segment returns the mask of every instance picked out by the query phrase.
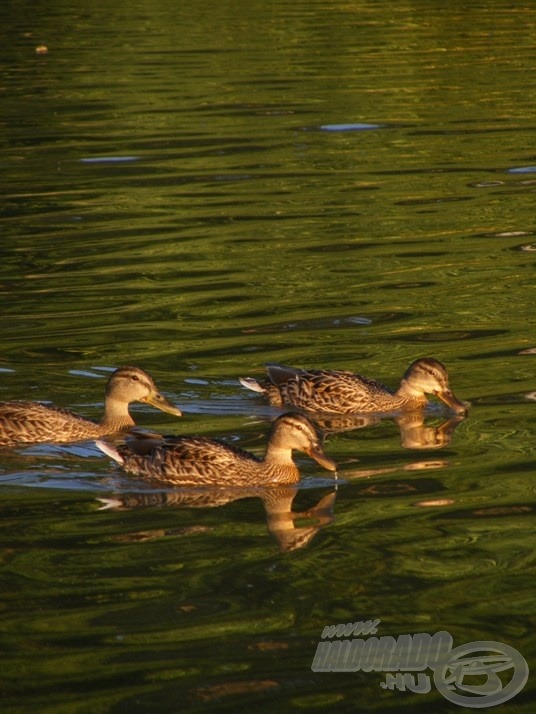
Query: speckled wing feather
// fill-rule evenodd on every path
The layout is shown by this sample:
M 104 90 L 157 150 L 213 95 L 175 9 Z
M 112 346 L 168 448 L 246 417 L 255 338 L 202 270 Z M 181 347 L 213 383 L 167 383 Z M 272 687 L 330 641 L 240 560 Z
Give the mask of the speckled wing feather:
M 132 474 L 148 477 L 171 484 L 187 486 L 197 486 L 209 484 L 228 483 L 230 479 L 242 476 L 247 478 L 248 473 L 257 469 L 261 461 L 247 452 L 220 441 L 203 437 L 167 438 L 164 445 L 154 448 L 150 454 L 145 456 L 134 453 L 132 449 L 136 449 L 136 442 L 131 442 L 132 450 L 128 445 L 117 448 L 124 461 L 124 468 Z
M 94 424 L 94 433 L 90 433 L 92 423 L 80 416 L 66 409 L 42 404 L 35 402 L 22 402 L 0 402 L 0 445 L 12 445 L 18 443 L 35 443 L 69 441 L 92 438 L 101 434 L 98 424 Z
M 292 405 L 304 410 L 340 413 L 352 413 L 381 411 L 388 406 L 392 398 L 392 393 L 379 383 L 348 371 L 312 370 L 276 369 L 270 364 L 267 369 L 272 384 L 277 387 L 285 404 Z M 287 379 L 283 380 L 285 374 Z
M 319 443 L 319 436 L 312 423 L 304 415 L 290 413 L 279 416 L 272 425 L 263 459 L 227 443 L 206 437 L 162 437 L 151 435 L 147 438 L 127 439 L 126 445 L 116 447 L 103 440 L 96 440 L 96 446 L 121 465 L 126 471 L 172 485 L 185 486 L 232 486 L 249 487 L 296 483 L 300 478 L 300 473 L 292 458 L 293 449 L 305 453 L 329 471 L 336 471 L 336 464 L 323 451 Z

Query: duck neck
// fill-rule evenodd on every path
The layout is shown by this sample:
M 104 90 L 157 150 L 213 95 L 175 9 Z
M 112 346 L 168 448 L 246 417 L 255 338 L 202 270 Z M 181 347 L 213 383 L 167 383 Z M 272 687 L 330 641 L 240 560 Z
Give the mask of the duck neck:
M 409 404 L 414 407 L 423 407 L 426 405 L 427 401 L 426 397 L 422 391 L 414 387 L 405 379 L 402 380 L 398 389 L 394 395 L 400 401 L 400 405 Z
M 264 459 L 265 470 L 272 476 L 272 480 L 284 483 L 293 483 L 298 481 L 300 477 L 299 472 L 292 458 L 292 449 L 280 447 L 274 444 L 269 444 Z
M 101 426 L 118 430 L 126 429 L 131 427 L 135 424 L 128 410 L 128 404 L 121 400 L 114 399 L 111 395 L 105 399 L 104 414 L 100 423 Z

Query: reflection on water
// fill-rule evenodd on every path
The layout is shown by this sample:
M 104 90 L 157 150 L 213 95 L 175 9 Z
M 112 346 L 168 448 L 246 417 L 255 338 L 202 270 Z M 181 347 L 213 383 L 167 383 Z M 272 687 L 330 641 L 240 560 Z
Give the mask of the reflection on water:
M 318 675 L 310 670 L 319 635 L 328 623 L 382 618 L 381 635 L 448 630 L 457 644 L 478 640 L 500 641 L 518 648 L 534 672 L 534 546 L 529 520 L 534 510 L 534 131 L 533 65 L 536 12 L 530 3 L 383 2 L 174 2 L 66 3 L 0 2 L 1 203 L 0 208 L 1 400 L 47 398 L 96 420 L 103 410 L 101 371 L 131 363 L 144 367 L 184 413 L 177 432 L 230 437 L 239 447 L 262 454 L 266 425 L 278 412 L 243 393 L 237 379 L 269 361 L 354 369 L 391 385 L 401 366 L 429 353 L 446 363 L 457 392 L 473 404 L 467 420 L 450 420 L 440 415 L 325 424 L 328 453 L 340 466 L 335 519 L 333 482 L 319 479 L 307 458 L 298 460 L 303 483 L 274 510 L 258 496 L 227 501 L 221 508 L 175 507 L 145 485 L 113 470 L 92 444 L 20 447 L 0 452 L 2 619 L 6 653 L 1 689 L 4 710 L 48 713 L 84 711 L 140 712 L 243 710 L 347 711 L 440 711 L 446 701 L 435 691 L 422 695 L 382 690 L 368 674 Z M 169 431 L 169 418 L 139 404 L 131 409 L 137 423 L 150 430 Z M 512 705 L 530 712 L 535 686 L 531 680 Z M 97 496 L 126 506 L 100 510 Z
M 445 420 L 437 426 L 424 423 L 428 415 L 423 411 L 415 411 L 391 417 L 382 417 L 374 415 L 343 415 L 325 416 L 321 415 L 313 417 L 313 421 L 326 435 L 344 431 L 351 431 L 378 424 L 384 419 L 393 419 L 400 431 L 400 443 L 403 448 L 412 449 L 429 449 L 442 448 L 450 444 L 454 431 L 459 424 L 465 420 L 466 416 L 455 416 Z
M 287 552 L 302 548 L 309 544 L 319 530 L 333 521 L 336 492 L 327 495 L 320 499 L 316 505 L 302 512 L 292 512 L 292 504 L 297 492 L 297 487 L 287 487 L 253 488 L 215 488 L 207 487 L 196 490 L 183 490 L 172 492 L 160 492 L 120 495 L 116 498 L 100 499 L 103 504 L 102 508 L 125 509 L 141 508 L 149 506 L 154 507 L 210 508 L 222 506 L 234 500 L 246 498 L 259 498 L 265 510 L 268 531 L 275 539 L 281 552 Z M 310 525 L 296 525 L 296 520 L 317 522 Z M 151 535 L 144 533 L 143 538 L 163 536 L 162 531 Z M 136 540 L 141 537 L 135 533 L 128 537 Z

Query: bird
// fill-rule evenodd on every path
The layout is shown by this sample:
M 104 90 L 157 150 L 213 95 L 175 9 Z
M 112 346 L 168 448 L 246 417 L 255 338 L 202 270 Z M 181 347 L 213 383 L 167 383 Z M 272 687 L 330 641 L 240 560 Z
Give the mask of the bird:
M 98 448 L 119 464 L 127 472 L 137 476 L 146 477 L 167 485 L 195 487 L 202 486 L 265 486 L 273 484 L 291 484 L 299 481 L 300 473 L 292 458 L 292 451 L 296 449 L 304 452 L 329 471 L 336 471 L 336 463 L 323 452 L 317 431 L 305 416 L 293 413 L 280 415 L 272 424 L 264 457 L 260 458 L 249 452 L 218 439 L 194 436 L 169 436 L 135 434 L 123 444 L 113 445 L 100 439 L 95 442 Z
M 158 391 L 152 378 L 142 369 L 130 366 L 123 366 L 113 372 L 107 383 L 104 404 L 104 414 L 99 424 L 67 409 L 35 402 L 23 401 L 0 402 L 0 446 L 33 443 L 65 443 L 93 439 L 106 435 L 127 430 L 136 425 L 129 413 L 128 407 L 130 403 L 135 401 L 147 403 L 165 412 L 178 416 L 183 416 L 181 410 L 175 406 Z
M 415 360 L 406 371 L 397 390 L 392 391 L 379 382 L 348 371 L 302 369 L 270 362 L 266 366 L 268 379 L 260 381 L 252 378 L 240 378 L 240 382 L 244 387 L 263 394 L 272 406 L 287 407 L 291 406 L 309 412 L 322 412 L 342 414 L 361 413 L 386 413 L 424 408 L 427 404 L 426 393 L 435 395 L 457 414 L 467 414 L 467 405 L 455 397 L 449 386 L 448 374 L 444 365 L 436 359 L 428 357 Z

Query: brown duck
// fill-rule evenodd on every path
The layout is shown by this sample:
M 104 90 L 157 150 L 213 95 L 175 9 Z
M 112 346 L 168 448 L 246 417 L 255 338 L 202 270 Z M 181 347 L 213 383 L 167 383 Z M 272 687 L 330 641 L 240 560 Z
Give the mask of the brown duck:
M 251 453 L 216 439 L 191 436 L 168 437 L 136 435 L 128 439 L 124 445 L 114 446 L 100 440 L 96 442 L 98 447 L 130 473 L 174 486 L 264 486 L 274 484 L 291 484 L 300 480 L 300 473 L 292 458 L 293 449 L 303 451 L 329 471 L 336 471 L 336 465 L 324 452 L 320 445 L 317 432 L 307 418 L 299 414 L 285 414 L 276 419 L 271 428 L 264 458 L 259 458 Z
M 267 397 L 273 406 L 292 406 L 311 412 L 324 412 L 344 414 L 357 413 L 386 413 L 423 408 L 427 403 L 426 394 L 435 395 L 446 404 L 457 414 L 466 414 L 467 406 L 456 398 L 450 389 L 447 371 L 443 364 L 434 358 L 422 358 L 413 362 L 405 373 L 397 390 L 392 391 L 379 382 L 348 371 L 318 370 L 306 370 L 273 363 L 266 364 L 268 379 L 260 381 L 249 378 L 240 378 L 242 385 Z
M 97 438 L 101 436 L 130 429 L 135 424 L 129 413 L 128 407 L 131 402 L 143 402 L 176 416 L 181 416 L 182 412 L 159 393 L 151 377 L 143 370 L 135 367 L 126 366 L 118 368 L 111 376 L 106 387 L 103 417 L 98 424 L 69 410 L 36 402 L 0 402 L 0 445 L 11 445 L 23 443 L 65 443 Z

